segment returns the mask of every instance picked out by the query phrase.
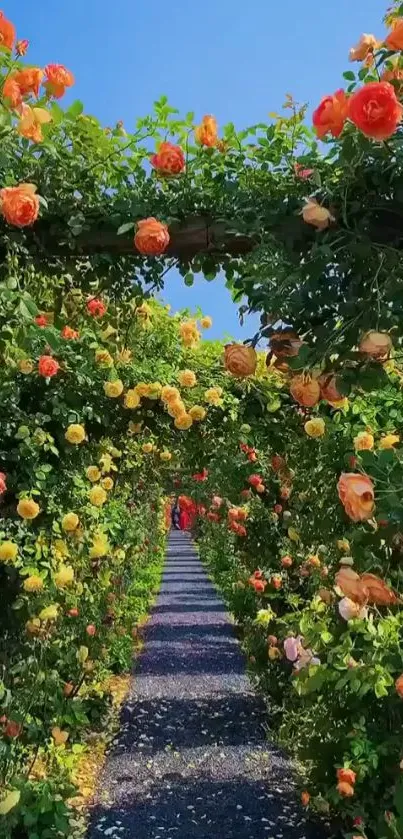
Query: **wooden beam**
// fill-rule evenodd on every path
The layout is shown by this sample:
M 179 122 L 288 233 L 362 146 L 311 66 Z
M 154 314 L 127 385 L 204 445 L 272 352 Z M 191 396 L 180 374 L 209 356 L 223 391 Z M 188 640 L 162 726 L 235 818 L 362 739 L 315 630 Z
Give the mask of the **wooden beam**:
M 167 257 L 176 258 L 183 261 L 190 260 L 198 254 L 241 256 L 250 252 L 258 242 L 249 236 L 228 231 L 229 223 L 209 221 L 201 216 L 170 227 L 170 243 L 165 253 Z M 44 250 L 50 255 L 89 256 L 103 253 L 118 256 L 134 256 L 138 253 L 134 246 L 134 230 L 128 234 L 118 235 L 115 230 L 98 228 L 90 231 L 86 231 L 69 241 L 69 246 L 50 229 L 40 224 L 32 231 Z M 76 247 L 70 247 L 74 242 Z

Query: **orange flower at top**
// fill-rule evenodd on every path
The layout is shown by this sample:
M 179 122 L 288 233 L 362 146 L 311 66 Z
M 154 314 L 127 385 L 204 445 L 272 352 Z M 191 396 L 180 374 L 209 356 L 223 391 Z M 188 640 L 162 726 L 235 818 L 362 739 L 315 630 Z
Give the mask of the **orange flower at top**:
M 360 38 L 356 46 L 350 49 L 349 56 L 349 61 L 364 61 L 378 48 L 379 44 L 374 35 L 364 33 Z
M 391 50 L 398 51 L 403 50 L 403 19 L 400 17 L 395 20 L 391 30 L 385 40 L 385 44 L 387 48 Z
M 321 139 L 329 133 L 334 137 L 338 137 L 342 132 L 348 113 L 348 100 L 343 89 L 338 89 L 335 94 L 324 97 L 313 114 L 313 124 L 315 128 L 317 137 Z
M 176 175 L 181 173 L 185 167 L 185 157 L 183 151 L 180 147 L 169 142 L 163 142 L 160 146 L 157 154 L 154 154 L 151 159 L 152 166 L 162 175 Z
M 73 86 L 75 79 L 73 73 L 61 64 L 50 64 L 45 67 L 45 80 L 44 85 L 49 95 L 59 99 L 64 95 L 66 88 Z
M 161 255 L 166 249 L 169 243 L 170 238 L 167 226 L 153 217 L 139 221 L 137 225 L 137 231 L 134 238 L 134 242 L 135 246 L 140 253 L 144 255 Z
M 87 301 L 87 311 L 91 316 L 96 318 L 104 316 L 107 310 L 107 306 L 102 299 L 93 298 Z
M 16 37 L 16 33 L 14 25 L 5 17 L 3 12 L 0 12 L 0 45 L 7 48 L 11 50 L 13 48 Z
M 397 125 L 402 121 L 403 108 L 398 100 L 393 86 L 387 82 L 370 82 L 362 87 L 350 97 L 348 115 L 350 119 L 363 134 L 373 139 L 381 141 L 389 138 L 396 131 Z
M 213 147 L 217 145 L 218 137 L 218 129 L 217 122 L 214 116 L 210 115 L 205 115 L 202 120 L 201 124 L 195 128 L 195 139 L 200 144 L 209 147 Z
M 24 103 L 21 106 L 21 118 L 18 125 L 18 133 L 22 136 L 30 140 L 35 143 L 39 143 L 43 141 L 42 125 L 49 123 L 52 119 L 51 114 L 45 109 L 36 107 L 32 108 L 28 105 Z
M 9 224 L 19 227 L 24 227 L 32 225 L 37 219 L 39 212 L 39 199 L 36 194 L 36 186 L 32 184 L 21 184 L 15 187 L 7 187 L 0 190 L 0 205 L 1 213 Z
M 348 516 L 355 522 L 368 520 L 372 517 L 375 505 L 374 500 L 374 486 L 370 478 L 366 475 L 351 473 L 342 473 L 338 483 L 338 494 Z

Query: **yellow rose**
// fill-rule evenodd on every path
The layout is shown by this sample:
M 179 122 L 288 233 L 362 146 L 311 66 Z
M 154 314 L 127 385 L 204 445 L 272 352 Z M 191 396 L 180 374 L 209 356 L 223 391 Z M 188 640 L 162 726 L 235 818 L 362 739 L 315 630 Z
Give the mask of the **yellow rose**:
M 67 741 L 69 737 L 69 732 L 61 730 L 58 726 L 52 728 L 51 734 L 52 732 L 52 737 L 56 746 L 64 745 Z
M 146 397 L 148 395 L 149 385 L 143 382 L 141 382 L 136 385 L 135 389 L 137 392 L 140 398 Z
M 123 381 L 119 380 L 115 380 L 113 381 L 108 381 L 104 383 L 104 391 L 106 396 L 110 398 L 118 398 L 122 393 L 124 389 Z
M 181 323 L 179 328 L 181 337 L 183 342 L 185 346 L 192 347 L 196 346 L 199 341 L 201 336 L 199 331 L 195 320 L 186 320 Z
M 101 473 L 98 467 L 93 465 L 87 468 L 86 472 L 86 476 L 90 481 L 94 483 L 98 481 L 101 477 Z
M 0 561 L 11 562 L 15 561 L 17 557 L 18 553 L 18 548 L 17 544 L 16 544 L 11 541 L 5 541 L 0 544 Z
M 191 388 L 195 386 L 197 382 L 196 374 L 192 371 L 187 369 L 180 372 L 178 376 L 178 381 L 182 387 L 187 387 Z
M 100 507 L 106 502 L 107 498 L 107 494 L 103 487 L 97 485 L 91 488 L 89 493 L 89 497 L 90 503 L 95 506 Z
M 59 569 L 54 576 L 54 582 L 57 588 L 64 588 L 70 585 L 74 582 L 74 571 L 73 566 L 61 565 Z
M 207 390 L 206 390 L 204 395 L 205 401 L 209 404 L 216 406 L 220 406 L 222 403 L 221 395 L 222 397 L 222 389 L 219 387 L 213 387 Z
M 180 400 L 180 391 L 175 387 L 167 385 L 162 388 L 161 393 L 161 400 L 165 403 L 169 404 L 176 401 Z
M 159 456 L 161 461 L 165 462 L 169 462 L 172 458 L 172 454 L 169 451 L 165 450 L 161 452 Z
M 205 329 L 211 328 L 213 322 L 211 317 L 209 316 L 203 316 L 200 320 L 200 324 L 204 330 Z
M 130 389 L 125 393 L 124 403 L 124 407 L 128 409 L 133 409 L 137 408 L 140 404 L 140 397 L 138 393 L 135 389 Z
M 348 540 L 346 539 L 340 539 L 342 540 L 337 540 L 337 546 L 339 550 L 347 554 L 349 553 L 350 549 L 350 544 Z
M 174 421 L 175 428 L 182 430 L 186 430 L 190 428 L 193 424 L 193 420 L 189 413 L 183 413 L 176 417 Z
M 381 439 L 378 444 L 378 448 L 382 450 L 388 449 L 392 448 L 400 442 L 400 436 L 396 434 L 389 434 L 382 438 Z
M 184 413 L 186 413 L 186 407 L 182 400 L 176 400 L 168 403 L 168 413 L 170 416 L 175 418 Z
M 108 491 L 112 490 L 114 485 L 114 480 L 110 477 L 106 477 L 104 478 L 103 478 L 101 483 L 103 488 Z
M 335 220 L 334 218 L 328 209 L 322 206 L 314 199 L 306 199 L 306 202 L 301 213 L 305 222 L 315 227 L 319 230 L 323 230 L 329 227 L 330 223 Z
M 195 405 L 189 411 L 189 415 L 192 417 L 193 421 L 198 422 L 202 421 L 206 416 L 206 411 L 203 406 Z
M 254 347 L 248 347 L 242 344 L 233 343 L 225 345 L 224 362 L 225 368 L 234 376 L 238 378 L 245 378 L 254 374 L 256 370 L 257 362 L 257 355 Z
M 71 512 L 64 515 L 62 522 L 62 529 L 66 532 L 72 532 L 76 530 L 79 525 L 79 518 L 77 514 Z
M 84 426 L 80 424 L 70 424 L 67 429 L 65 433 L 65 439 L 70 443 L 74 445 L 79 445 L 84 441 L 86 436 L 86 432 Z
M 38 575 L 31 575 L 24 580 L 23 587 L 25 591 L 31 593 L 35 593 L 43 590 L 44 586 L 43 579 Z
M 374 439 L 373 435 L 367 432 L 360 432 L 354 439 L 354 447 L 356 451 L 368 450 L 372 450 L 374 446 Z
M 144 443 L 142 446 L 142 450 L 144 454 L 148 454 L 152 452 L 153 450 L 153 444 L 151 443 Z
M 95 353 L 95 362 L 100 366 L 109 367 L 113 366 L 113 359 L 109 352 L 105 349 L 98 349 Z
M 33 520 L 39 515 L 40 511 L 40 506 L 32 499 L 26 498 L 20 500 L 17 507 L 17 511 L 21 518 L 29 520 Z
M 326 429 L 324 420 L 320 418 L 316 418 L 307 421 L 304 426 L 305 431 L 308 436 L 312 438 L 316 438 L 320 437 L 324 435 Z
M 57 604 L 52 604 L 49 606 L 44 608 L 39 614 L 40 620 L 45 621 L 49 621 L 56 620 L 58 613 L 58 608 L 59 608 Z
M 116 357 L 116 361 L 121 364 L 126 365 L 130 363 L 132 358 L 132 351 L 128 349 L 123 349 L 118 352 L 118 353 Z
M 34 369 L 34 365 L 32 361 L 29 359 L 21 359 L 18 364 L 19 370 L 22 374 L 28 375 L 32 373 Z
M 137 434 L 141 433 L 143 424 L 142 422 L 136 423 L 130 421 L 128 425 L 128 430 L 130 434 Z
M 98 534 L 94 536 L 92 546 L 90 547 L 89 554 L 90 558 L 100 558 L 107 555 L 110 551 L 110 547 L 107 538 L 105 534 Z

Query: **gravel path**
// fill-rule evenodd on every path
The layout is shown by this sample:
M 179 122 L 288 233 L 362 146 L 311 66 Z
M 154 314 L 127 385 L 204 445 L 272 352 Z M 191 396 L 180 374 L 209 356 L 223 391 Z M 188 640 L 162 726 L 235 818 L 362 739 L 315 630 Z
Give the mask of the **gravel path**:
M 95 806 L 88 834 L 89 839 L 216 839 L 311 839 L 312 834 L 298 805 L 289 763 L 280 752 L 267 742 L 264 729 L 265 711 L 262 703 L 253 692 L 245 671 L 245 663 L 224 606 L 206 575 L 187 534 L 173 532 L 170 538 L 166 565 L 160 594 L 146 630 L 145 647 L 133 680 L 132 691 L 123 710 L 120 733 L 112 745 L 99 786 L 99 800 Z

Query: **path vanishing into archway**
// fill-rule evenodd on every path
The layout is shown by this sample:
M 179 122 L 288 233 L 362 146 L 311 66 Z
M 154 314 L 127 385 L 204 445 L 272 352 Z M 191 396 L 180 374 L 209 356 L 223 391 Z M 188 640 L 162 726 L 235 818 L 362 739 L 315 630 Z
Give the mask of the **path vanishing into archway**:
M 245 663 L 225 608 L 208 578 L 187 534 L 173 532 L 170 536 L 161 590 L 146 630 L 144 651 L 136 665 L 130 694 L 123 709 L 119 734 L 111 746 L 105 769 L 100 779 L 98 799 L 94 807 L 88 836 L 93 839 L 105 836 L 115 839 L 215 839 L 302 839 L 313 834 L 298 803 L 290 765 L 282 753 L 267 741 L 265 729 L 265 707 L 254 693 L 245 671 Z

